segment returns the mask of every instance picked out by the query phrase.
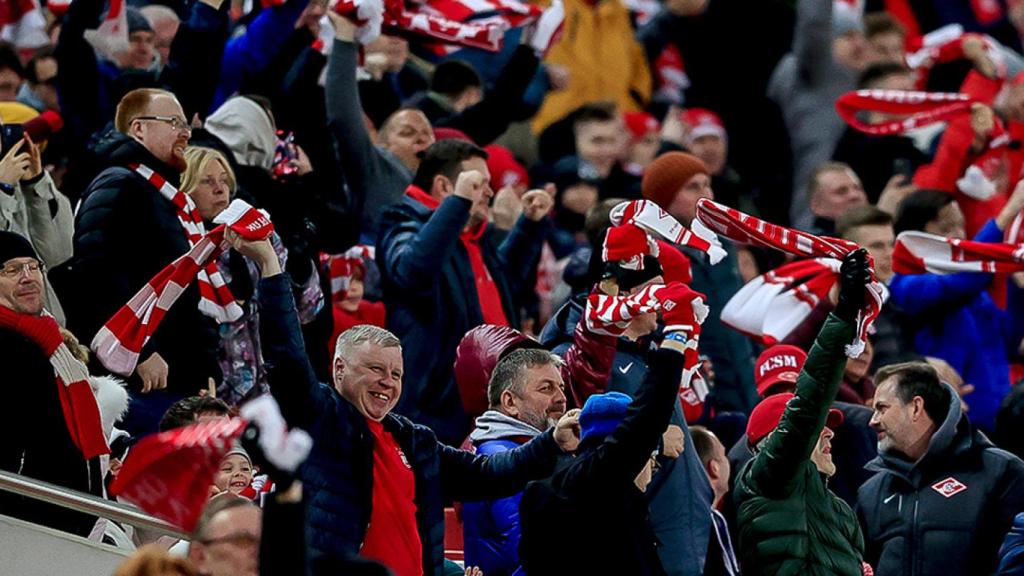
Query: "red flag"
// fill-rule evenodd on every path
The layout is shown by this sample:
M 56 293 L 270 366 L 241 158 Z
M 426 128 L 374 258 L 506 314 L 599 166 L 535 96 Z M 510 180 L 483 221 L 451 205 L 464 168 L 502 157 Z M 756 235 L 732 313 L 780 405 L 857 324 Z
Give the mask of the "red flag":
M 192 531 L 209 497 L 209 490 L 221 460 L 230 449 L 234 440 L 240 436 L 248 422 L 242 419 L 230 419 L 196 424 L 148 436 L 135 445 L 110 488 L 110 493 L 136 505 L 146 512 L 179 527 L 188 532 Z

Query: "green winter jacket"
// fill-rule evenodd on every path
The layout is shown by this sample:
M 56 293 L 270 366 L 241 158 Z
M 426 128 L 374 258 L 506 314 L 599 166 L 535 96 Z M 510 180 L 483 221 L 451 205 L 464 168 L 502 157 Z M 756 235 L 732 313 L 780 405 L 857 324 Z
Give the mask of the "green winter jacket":
M 739 529 L 739 549 L 744 573 L 777 576 L 800 575 L 828 575 L 861 576 L 864 542 L 862 533 L 851 508 L 827 488 L 826 480 L 810 459 L 841 381 L 845 366 L 844 346 L 854 340 L 855 326 L 830 314 L 813 347 L 797 380 L 796 396 L 789 403 L 778 427 L 760 453 L 741 468 L 734 493 Z

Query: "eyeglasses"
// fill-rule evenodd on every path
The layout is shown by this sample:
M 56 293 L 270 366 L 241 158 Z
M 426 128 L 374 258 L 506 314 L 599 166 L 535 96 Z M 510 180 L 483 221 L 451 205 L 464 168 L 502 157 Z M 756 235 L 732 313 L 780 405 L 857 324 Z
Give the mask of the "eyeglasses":
M 207 545 L 221 543 L 227 543 L 236 546 L 257 546 L 260 542 L 260 538 L 247 532 L 237 532 L 221 537 L 201 540 L 200 542 Z
M 0 269 L 0 276 L 7 278 L 14 278 L 20 275 L 27 270 L 31 276 L 31 274 L 39 273 L 45 270 L 45 268 L 43 264 L 37 261 L 33 261 L 20 264 L 9 264 Z
M 182 118 L 173 116 L 140 116 L 135 118 L 132 120 L 150 120 L 163 122 L 169 124 L 172 130 L 176 132 L 186 131 L 191 132 L 192 130 L 191 126 L 187 121 Z

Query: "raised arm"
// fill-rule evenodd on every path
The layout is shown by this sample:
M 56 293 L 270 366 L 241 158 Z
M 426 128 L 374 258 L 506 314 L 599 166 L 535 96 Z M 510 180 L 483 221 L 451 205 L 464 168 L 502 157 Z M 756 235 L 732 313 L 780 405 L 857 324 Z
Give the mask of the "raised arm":
M 187 19 L 182 22 L 174 39 L 167 64 L 160 74 L 160 83 L 177 96 L 187 117 L 191 119 L 196 113 L 203 119 L 211 110 L 221 73 L 221 64 L 228 35 L 228 16 L 224 0 L 199 0 L 192 5 Z
M 854 319 L 866 300 L 866 286 L 870 279 L 865 253 L 861 249 L 844 259 L 841 277 L 840 301 L 835 310 L 829 317 L 820 332 L 797 379 L 795 396 L 788 404 L 777 427 L 770 435 L 764 448 L 758 452 L 748 472 L 756 485 L 784 496 L 792 488 L 791 483 L 802 471 L 804 463 L 808 461 L 825 425 L 828 413 L 837 393 L 846 365 L 845 346 L 852 342 L 856 332 Z
M 388 160 L 374 145 L 364 123 L 356 76 L 359 47 L 354 43 L 355 26 L 348 20 L 332 13 L 331 17 L 336 29 L 336 38 L 328 61 L 325 89 L 328 126 L 334 138 L 339 165 L 352 195 L 353 207 L 362 212 L 364 222 L 376 222 L 378 210 L 398 201 L 404 192 L 404 186 L 397 183 L 411 181 L 411 176 L 403 172 L 404 168 Z
M 799 70 L 806 81 L 813 85 L 818 85 L 825 81 L 828 69 L 832 66 L 832 19 L 833 3 L 829 0 L 798 0 L 796 8 L 797 19 L 793 36 L 792 50 L 797 59 Z
M 290 425 L 308 429 L 326 403 L 319 400 L 319 396 L 326 388 L 320 385 L 306 353 L 299 319 L 292 292 L 292 283 L 290 277 L 282 271 L 278 257 L 269 240 L 255 242 L 245 241 L 229 230 L 226 235 L 236 250 L 255 261 L 262 272 L 258 288 L 260 311 L 260 332 L 262 353 L 268 369 L 268 381 L 272 394 L 280 406 L 282 414 Z

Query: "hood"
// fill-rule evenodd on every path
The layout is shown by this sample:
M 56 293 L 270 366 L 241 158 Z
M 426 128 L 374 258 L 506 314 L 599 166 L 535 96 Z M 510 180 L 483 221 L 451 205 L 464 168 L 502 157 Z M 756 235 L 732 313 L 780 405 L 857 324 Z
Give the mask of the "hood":
M 488 408 L 487 388 L 493 370 L 502 357 L 514 349 L 524 347 L 539 348 L 540 344 L 514 329 L 505 326 L 481 325 L 469 331 L 464 337 L 457 348 L 454 369 L 454 374 L 464 409 L 472 417 L 483 414 Z
M 966 415 L 962 414 L 962 402 L 956 390 L 947 383 L 943 383 L 951 393 L 950 406 L 945 418 L 930 440 L 928 450 L 922 458 L 915 462 L 910 461 L 893 454 L 879 453 L 878 457 L 868 463 L 866 469 L 875 472 L 888 472 L 898 475 L 914 486 L 918 486 L 925 472 L 934 465 L 943 467 L 949 459 L 958 457 L 970 451 L 977 445 L 992 445 L 983 435 L 975 433 Z
M 551 349 L 566 342 L 572 342 L 575 330 L 583 315 L 583 307 L 580 301 L 585 299 L 584 297 L 574 298 L 567 301 L 551 318 L 541 331 L 539 335 L 540 344 L 546 348 Z
M 541 434 L 541 431 L 530 425 L 494 410 L 488 410 L 475 420 L 476 427 L 469 437 L 473 444 L 479 444 L 485 441 L 505 439 L 511 439 L 517 437 L 533 438 Z
M 259 167 L 269 171 L 272 167 L 277 143 L 276 133 L 268 114 L 258 103 L 246 97 L 236 96 L 227 101 L 206 120 L 205 127 L 209 132 L 224 142 L 231 151 L 236 161 L 243 166 Z

